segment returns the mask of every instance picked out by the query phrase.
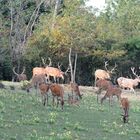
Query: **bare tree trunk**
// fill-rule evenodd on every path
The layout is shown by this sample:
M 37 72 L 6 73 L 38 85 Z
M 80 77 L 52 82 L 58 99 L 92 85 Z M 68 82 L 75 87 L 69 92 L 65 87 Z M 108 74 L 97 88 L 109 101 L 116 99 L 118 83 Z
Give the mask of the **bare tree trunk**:
M 54 28 L 56 16 L 57 16 L 59 7 L 61 0 L 56 0 L 55 5 L 53 17 L 52 22 L 52 30 Z
M 73 81 L 75 84 L 75 77 L 76 71 L 77 59 L 77 54 L 76 52 L 75 57 L 74 70 L 73 77 L 74 77 Z
M 69 63 L 71 75 L 71 82 L 74 82 L 73 71 L 73 69 L 71 59 L 71 49 L 70 47 L 69 58 Z

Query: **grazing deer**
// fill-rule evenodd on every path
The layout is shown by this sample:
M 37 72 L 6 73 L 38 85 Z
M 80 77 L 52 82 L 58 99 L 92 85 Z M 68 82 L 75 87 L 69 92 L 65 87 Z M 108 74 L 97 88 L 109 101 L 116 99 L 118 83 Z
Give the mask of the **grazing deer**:
M 103 90 L 107 90 L 110 85 L 113 85 L 111 81 L 103 79 L 99 79 L 98 81 L 97 79 L 96 85 L 99 89 L 98 88 L 97 95 L 97 101 L 98 103 L 99 96 Z
M 64 101 L 64 91 L 62 87 L 63 86 L 61 86 L 58 84 L 50 84 L 50 86 L 49 87 L 53 96 L 53 106 L 54 104 L 55 96 L 57 99 L 57 106 L 58 108 L 59 101 L 60 99 L 61 103 L 61 107 L 63 111 Z
M 126 123 L 128 122 L 128 117 L 129 117 L 128 113 L 129 109 L 129 103 L 128 98 L 121 98 L 120 103 L 122 110 L 123 108 L 124 114 L 122 114 L 123 118 L 123 122 Z
M 109 85 L 105 94 L 104 97 L 101 98 L 101 104 L 102 104 L 104 100 L 108 97 L 109 97 L 109 102 L 111 106 L 112 104 L 112 99 L 114 95 L 117 96 L 118 100 L 120 100 L 122 91 L 121 90 L 121 89 L 114 85 Z
M 40 92 L 42 96 L 42 102 L 45 107 L 46 101 L 47 99 L 47 106 L 48 104 L 48 94 L 49 88 L 49 84 L 43 83 L 39 83 L 39 86 Z
M 123 77 L 119 77 L 117 80 L 118 84 L 121 88 L 128 88 L 133 91 L 134 94 L 135 92 L 134 87 L 136 87 L 140 82 L 140 76 L 138 76 L 134 70 L 136 69 L 133 67 L 131 67 L 131 69 L 132 73 L 137 77 L 134 79 L 127 78 Z
M 105 69 L 107 70 L 97 69 L 95 72 L 95 85 L 96 87 L 96 83 L 97 79 L 111 79 L 110 75 L 110 73 L 111 75 L 117 66 L 115 62 L 115 66 L 111 69 L 113 70 L 108 70 L 107 67 L 108 63 L 107 62 L 109 61 L 105 61 Z
M 19 82 L 22 81 L 28 80 L 27 79 L 27 77 L 25 73 L 24 75 L 25 70 L 25 66 L 23 69 L 22 73 L 20 74 L 19 74 L 15 71 L 15 67 L 12 68 L 14 69 L 12 69 L 14 74 L 16 75 Z
M 77 83 L 70 82 L 70 85 L 72 94 L 72 98 L 73 98 L 73 94 L 74 92 L 78 101 L 78 98 L 82 99 L 83 94 L 80 93 L 79 87 Z
M 36 88 L 36 92 L 37 94 L 37 89 L 40 83 L 46 83 L 46 78 L 44 74 L 39 74 L 41 75 L 34 75 L 31 80 L 31 81 L 27 87 L 26 89 L 28 93 L 30 91 L 28 90 L 34 86 Z

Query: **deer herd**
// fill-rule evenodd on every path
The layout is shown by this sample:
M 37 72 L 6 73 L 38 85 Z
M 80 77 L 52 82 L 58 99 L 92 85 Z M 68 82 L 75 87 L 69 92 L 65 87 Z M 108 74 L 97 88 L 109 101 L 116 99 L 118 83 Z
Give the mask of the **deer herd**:
M 99 69 L 96 70 L 94 74 L 95 74 L 95 86 L 97 90 L 96 92 L 97 96 L 97 101 L 99 104 L 99 96 L 102 96 L 100 100 L 101 106 L 106 98 L 109 98 L 109 102 L 110 106 L 112 106 L 113 96 L 116 96 L 118 99 L 123 112 L 122 117 L 123 115 L 123 121 L 124 123 L 128 122 L 129 102 L 128 98 L 122 97 L 122 89 L 129 89 L 135 93 L 134 87 L 135 88 L 140 82 L 140 77 L 136 72 L 134 67 L 130 67 L 132 72 L 135 77 L 135 79 L 123 77 L 119 77 L 116 81 L 118 82 L 115 86 L 111 81 L 111 76 L 114 72 L 117 66 L 115 63 L 115 66 L 110 70 L 107 69 L 108 63 L 106 60 L 105 65 L 105 70 Z M 58 68 L 52 67 L 52 63 L 50 57 L 49 60 L 49 65 L 46 65 L 46 63 L 44 59 L 42 57 L 42 61 L 45 66 L 46 67 L 37 67 L 33 68 L 32 73 L 32 78 L 30 83 L 27 87 L 27 91 L 29 92 L 29 89 L 34 86 L 39 89 L 42 97 L 42 102 L 44 106 L 47 104 L 48 106 L 48 99 L 51 93 L 53 104 L 54 106 L 55 102 L 55 97 L 57 101 L 57 106 L 58 106 L 60 101 L 60 104 L 63 111 L 64 103 L 64 89 L 62 85 L 57 83 L 59 79 L 64 79 L 64 75 L 65 75 L 69 72 L 70 68 L 68 67 L 66 71 L 64 72 L 60 69 L 60 65 L 58 65 Z M 82 99 L 82 95 L 79 88 L 78 84 L 74 82 L 70 82 L 69 85 L 71 94 L 68 94 L 68 96 L 67 100 L 69 104 L 75 104 L 79 103 L 79 99 Z M 13 69 L 13 73 L 17 76 L 18 80 L 18 81 L 27 80 L 27 76 L 24 74 L 25 70 L 25 67 L 20 75 L 15 70 L 15 66 Z M 50 79 L 52 76 L 54 83 L 52 83 Z M 101 91 L 105 91 L 104 95 L 101 95 L 104 93 Z

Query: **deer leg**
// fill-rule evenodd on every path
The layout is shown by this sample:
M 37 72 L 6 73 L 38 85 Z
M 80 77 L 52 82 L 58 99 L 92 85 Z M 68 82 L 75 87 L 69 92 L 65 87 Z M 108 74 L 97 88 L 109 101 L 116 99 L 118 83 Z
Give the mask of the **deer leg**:
M 64 102 L 63 98 L 63 96 L 61 99 L 61 105 L 63 111 Z
M 59 101 L 58 96 L 57 99 L 57 106 L 58 108 Z
M 99 103 L 99 94 L 101 93 L 101 89 L 100 88 L 97 92 L 97 103 Z
M 112 102 L 113 96 L 110 96 L 109 98 L 109 102 L 110 106 L 112 106 Z
M 105 96 L 101 98 L 101 105 L 106 98 L 106 95 L 103 95 Z
M 53 95 L 53 107 L 54 105 L 55 97 Z

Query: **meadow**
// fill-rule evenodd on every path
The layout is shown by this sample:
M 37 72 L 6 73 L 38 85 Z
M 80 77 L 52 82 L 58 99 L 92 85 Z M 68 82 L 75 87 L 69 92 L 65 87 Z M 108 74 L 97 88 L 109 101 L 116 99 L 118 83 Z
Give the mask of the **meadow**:
M 102 106 L 97 103 L 95 93 L 92 87 L 80 87 L 80 90 L 83 95 L 83 99 L 80 101 L 79 105 L 69 105 L 66 101 L 64 105 L 64 110 L 62 111 L 60 107 L 53 107 L 52 104 L 51 98 L 49 98 L 49 106 L 42 106 L 40 94 L 36 94 L 34 89 L 31 93 L 27 93 L 26 91 L 18 89 L 12 90 L 7 86 L 6 89 L 0 89 L 0 140 L 123 140 L 139 140 L 140 136 L 140 95 L 134 95 L 133 93 L 125 92 L 124 95 L 128 97 L 130 101 L 129 123 L 124 124 L 122 120 L 120 106 L 116 98 L 114 98 L 113 106 L 109 107 L 108 100 L 105 100 Z M 69 90 L 65 90 L 66 95 Z

